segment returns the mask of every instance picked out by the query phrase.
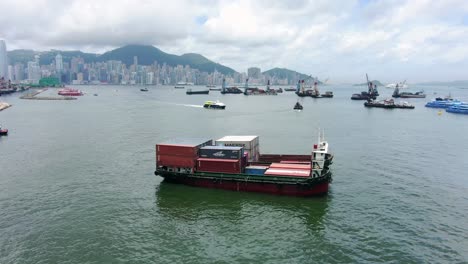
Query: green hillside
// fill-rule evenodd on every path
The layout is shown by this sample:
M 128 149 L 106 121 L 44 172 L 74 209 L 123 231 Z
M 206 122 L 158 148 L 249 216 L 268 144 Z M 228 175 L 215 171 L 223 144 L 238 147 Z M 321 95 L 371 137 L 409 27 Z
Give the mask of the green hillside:
M 215 70 L 224 74 L 234 74 L 234 70 L 225 66 L 215 63 L 209 60 L 201 55 L 192 53 L 186 54 L 180 56 L 166 53 L 153 46 L 145 45 L 129 45 L 110 51 L 98 56 L 98 61 L 119 60 L 128 65 L 133 64 L 133 59 L 136 55 L 138 59 L 138 64 L 145 65 L 153 64 L 155 60 L 160 64 L 166 63 L 166 64 L 171 66 L 184 65 L 182 66 L 188 65 L 192 68 L 207 72 L 211 72 Z
M 306 80 L 313 79 L 314 77 L 291 70 L 283 68 L 273 68 L 262 73 L 268 77 L 266 78 L 270 77 L 273 78 L 273 77 L 281 79 L 287 79 L 291 80 L 295 79 L 300 80 Z M 318 80 L 319 84 L 321 84 L 320 80 L 319 82 Z
M 151 65 L 156 61 L 160 64 L 165 63 L 173 67 L 179 65 L 188 65 L 192 68 L 197 69 L 203 72 L 213 72 L 215 69 L 219 72 L 225 74 L 234 74 L 235 70 L 220 64 L 214 62 L 199 54 L 192 53 L 184 54 L 180 56 L 166 53 L 153 46 L 145 45 L 129 45 L 112 50 L 101 55 L 90 53 L 86 53 L 79 51 L 64 51 L 54 50 L 42 52 L 38 52 L 31 50 L 17 50 L 9 51 L 8 54 L 10 64 L 21 63 L 26 64 L 34 59 L 35 54 L 40 55 L 40 64 L 43 65 L 52 63 L 59 52 L 62 56 L 63 62 L 70 63 L 72 57 L 82 57 L 86 63 L 101 62 L 111 60 L 117 60 L 121 61 L 127 65 L 133 64 L 133 57 L 137 56 L 139 65 Z

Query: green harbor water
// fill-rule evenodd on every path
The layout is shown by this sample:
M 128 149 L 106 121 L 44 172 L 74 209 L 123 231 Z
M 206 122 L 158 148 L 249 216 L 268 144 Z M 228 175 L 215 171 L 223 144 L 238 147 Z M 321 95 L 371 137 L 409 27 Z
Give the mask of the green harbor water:
M 332 90 L 336 96 L 332 99 L 301 98 L 304 110 L 296 113 L 292 109 L 298 98 L 292 91 L 274 96 L 221 95 L 218 90 L 206 95 L 186 95 L 184 90 L 166 86 L 149 87 L 149 92 L 140 92 L 140 87 L 108 86 L 79 86 L 86 94 L 77 100 L 63 101 L 21 100 L 19 93 L 0 97 L 14 106 L 0 113 L 0 124 L 11 131 L 8 136 L 0 137 L 0 263 L 345 263 L 468 263 L 468 116 L 448 113 L 424 107 L 426 102 L 437 96 L 450 95 L 468 102 L 468 89 L 441 87 L 423 87 L 428 95 L 427 99 L 406 99 L 416 106 L 415 110 L 365 108 L 362 101 L 350 101 L 351 94 L 360 92 L 364 87 L 340 86 L 320 86 L 321 91 Z M 261 153 L 310 153 L 317 136 L 317 128 L 323 128 L 335 158 L 332 167 L 333 179 L 328 196 L 316 198 L 283 197 L 253 193 L 241 193 L 168 184 L 155 174 L 155 143 L 176 137 L 207 137 L 216 139 L 226 135 L 259 135 Z M 227 105 L 226 110 L 210 110 L 200 107 L 208 99 L 218 99 Z M 380 88 L 381 98 L 389 97 L 394 90 Z M 49 89 L 43 96 L 55 96 L 57 89 Z

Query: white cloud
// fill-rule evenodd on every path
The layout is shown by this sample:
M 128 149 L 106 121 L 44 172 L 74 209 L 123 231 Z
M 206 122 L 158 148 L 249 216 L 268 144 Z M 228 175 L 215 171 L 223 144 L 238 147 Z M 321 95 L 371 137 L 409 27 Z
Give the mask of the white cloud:
M 401 79 L 402 74 L 411 80 L 411 76 L 422 79 L 426 71 L 442 71 L 446 73 L 441 79 L 467 79 L 459 69 L 468 66 L 468 27 L 463 21 L 468 14 L 468 1 L 462 0 L 431 1 L 427 0 L 330 1 L 322 0 L 317 1 L 219 0 L 184 0 L 162 1 L 137 0 L 133 1 L 119 0 L 110 1 L 76 0 L 71 1 L 45 0 L 28 1 L 22 0 L 3 0 L 1 6 L 4 11 L 0 17 L 0 37 L 7 39 L 7 49 L 25 48 L 40 50 L 57 49 L 79 49 L 89 52 L 99 52 L 131 43 L 152 44 L 165 51 L 178 54 L 195 52 L 240 71 L 244 71 L 251 66 L 258 66 L 265 70 L 274 67 L 287 67 L 304 73 L 325 75 L 336 81 L 354 81 L 362 78 L 363 73 L 370 69 L 383 80 Z

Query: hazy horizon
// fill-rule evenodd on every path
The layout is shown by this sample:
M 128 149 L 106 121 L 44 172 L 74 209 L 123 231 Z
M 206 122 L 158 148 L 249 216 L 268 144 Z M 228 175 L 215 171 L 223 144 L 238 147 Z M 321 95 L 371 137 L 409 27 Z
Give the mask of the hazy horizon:
M 173 1 L 104 1 L 78 0 L 66 2 L 51 0 L 33 2 L 5 0 L 2 8 L 7 11 L 0 18 L 2 29 L 0 36 L 7 44 L 7 50 L 28 49 L 44 51 L 53 49 L 64 50 L 78 50 L 91 53 L 100 53 L 129 44 L 152 45 L 170 54 L 198 53 L 213 61 L 234 69 L 239 72 L 246 72 L 248 67 L 259 67 L 264 71 L 275 67 L 284 68 L 330 80 L 334 83 L 357 83 L 365 81 L 365 73 L 369 73 L 369 78 L 388 83 L 406 80 L 410 83 L 442 81 L 465 80 L 468 66 L 468 2 L 459 0 L 443 1 L 420 0 L 416 1 L 376 1 L 364 0 L 343 2 L 339 1 L 250 1 L 246 0 L 228 1 L 219 0 Z

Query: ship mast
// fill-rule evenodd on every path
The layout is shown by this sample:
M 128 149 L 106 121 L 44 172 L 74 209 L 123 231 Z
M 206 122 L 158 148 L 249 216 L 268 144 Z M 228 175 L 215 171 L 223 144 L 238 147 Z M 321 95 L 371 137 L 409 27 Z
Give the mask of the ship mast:
M 224 93 L 226 90 L 225 78 L 223 78 L 222 83 L 222 92 Z

